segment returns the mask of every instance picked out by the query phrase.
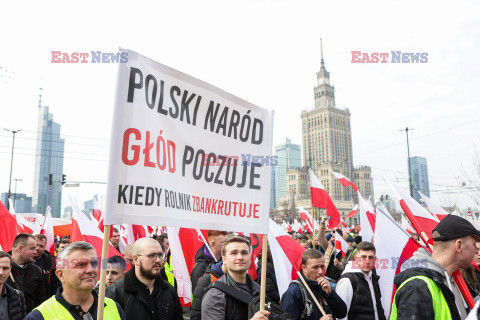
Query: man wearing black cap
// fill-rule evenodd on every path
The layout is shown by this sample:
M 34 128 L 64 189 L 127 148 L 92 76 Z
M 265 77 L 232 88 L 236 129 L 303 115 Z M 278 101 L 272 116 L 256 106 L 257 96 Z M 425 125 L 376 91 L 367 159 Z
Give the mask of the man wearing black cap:
M 431 255 L 424 249 L 417 250 L 409 260 L 405 261 L 402 267 L 403 271 L 396 276 L 394 282 L 397 289 L 392 305 L 390 319 L 465 319 L 467 315 L 466 308 L 461 293 L 452 277 L 453 273 L 460 268 L 466 268 L 470 266 L 474 256 L 478 251 L 475 243 L 480 240 L 480 232 L 468 221 L 458 216 L 448 215 L 433 229 L 433 251 Z

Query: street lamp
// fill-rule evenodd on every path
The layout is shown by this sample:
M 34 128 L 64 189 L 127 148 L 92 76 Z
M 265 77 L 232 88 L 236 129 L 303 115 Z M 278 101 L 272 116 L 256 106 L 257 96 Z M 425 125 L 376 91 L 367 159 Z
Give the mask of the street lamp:
M 408 167 L 409 185 L 410 195 L 413 199 L 413 188 L 411 176 L 411 172 L 410 157 L 409 146 L 409 142 L 408 131 L 415 130 L 407 127 L 404 129 L 398 131 L 405 131 L 406 133 L 407 143 L 408 161 Z
M 15 180 L 15 185 L 14 198 L 13 202 L 15 206 L 16 195 L 17 193 L 17 182 L 19 181 L 23 181 L 23 179 L 17 179 L 19 178 L 13 180 Z
M 12 172 L 13 166 L 14 147 L 15 139 L 15 134 L 23 130 L 18 129 L 20 130 L 14 130 L 3 128 L 7 131 L 12 133 L 13 135 L 12 145 L 11 160 L 10 176 L 9 183 L 8 195 L 7 202 L 7 206 L 6 206 L 9 211 L 10 207 L 9 209 L 9 203 L 8 199 L 10 199 L 11 193 Z

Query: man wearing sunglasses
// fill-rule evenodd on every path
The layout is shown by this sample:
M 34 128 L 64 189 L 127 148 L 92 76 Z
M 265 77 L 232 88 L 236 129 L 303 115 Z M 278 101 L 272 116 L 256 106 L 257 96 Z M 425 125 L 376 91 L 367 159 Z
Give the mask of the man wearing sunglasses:
M 177 294 L 174 288 L 166 281 L 162 278 L 161 273 L 165 260 L 165 255 L 158 241 L 150 238 L 141 238 L 134 243 L 132 250 L 132 255 L 133 263 L 132 268 L 126 273 L 124 278 L 117 281 L 106 289 L 106 296 L 118 302 L 122 307 L 125 313 L 127 319 L 176 320 L 183 320 L 181 305 Z

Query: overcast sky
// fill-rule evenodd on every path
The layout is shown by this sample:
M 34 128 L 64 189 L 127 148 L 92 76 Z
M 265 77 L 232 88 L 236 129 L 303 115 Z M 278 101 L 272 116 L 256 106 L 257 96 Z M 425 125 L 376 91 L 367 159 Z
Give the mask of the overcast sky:
M 289 138 L 301 145 L 300 111 L 314 107 L 313 90 L 320 65 L 320 36 L 323 40 L 325 64 L 336 90 L 336 106 L 350 108 L 355 165 L 367 164 L 373 168 L 375 197 L 390 192 L 382 177 L 386 176 L 408 189 L 406 134 L 398 130 L 407 126 L 415 129 L 410 134 L 410 155 L 427 157 L 432 198 L 442 205 L 458 204 L 463 207 L 473 205 L 460 185 L 465 172 L 472 173 L 475 148 L 480 148 L 480 63 L 478 57 L 480 50 L 480 5 L 473 1 L 440 2 L 436 1 L 341 1 L 271 1 L 85 1 L 76 4 L 57 1 L 2 2 L 0 66 L 0 128 L 23 129 L 16 138 L 13 178 L 22 179 L 16 190 L 32 195 L 39 88 L 43 77 L 43 103 L 49 105 L 55 121 L 61 124 L 65 145 L 64 171 L 69 180 L 106 181 L 109 144 L 117 68 L 117 64 L 51 64 L 51 51 L 74 52 L 117 52 L 119 47 L 131 49 L 159 62 L 205 81 L 264 108 L 275 110 L 274 146 Z M 428 64 L 353 64 L 351 51 L 374 52 L 428 52 Z M 10 170 L 11 134 L 2 129 L 0 133 L 0 192 L 7 192 Z M 63 206 L 67 205 L 68 195 L 76 195 L 79 201 L 89 200 L 94 193 L 105 194 L 105 185 L 82 184 L 80 188 L 64 188 Z

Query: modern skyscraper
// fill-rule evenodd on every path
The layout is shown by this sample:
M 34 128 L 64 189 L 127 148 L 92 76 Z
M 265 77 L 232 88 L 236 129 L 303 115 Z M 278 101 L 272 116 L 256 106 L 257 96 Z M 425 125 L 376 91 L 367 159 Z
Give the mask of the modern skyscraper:
M 414 157 L 410 157 L 410 165 L 413 195 L 413 197 L 416 201 L 420 202 L 420 196 L 418 190 L 428 197 L 430 197 L 429 183 L 428 174 L 427 162 L 426 158 L 416 156 Z
M 294 167 L 301 167 L 301 150 L 300 145 L 292 144 L 290 139 L 286 138 L 286 143 L 279 145 L 275 147 L 275 154 L 278 158 L 278 164 L 274 167 L 275 175 L 275 202 L 278 207 L 279 200 L 287 195 L 287 183 L 286 174 L 288 169 Z
M 60 182 L 62 180 L 64 153 L 64 139 L 60 137 L 61 125 L 53 121 L 53 114 L 49 113 L 49 106 L 42 106 L 42 96 L 40 92 L 39 101 L 39 110 L 35 164 L 34 179 L 33 202 L 33 210 L 38 213 L 44 214 L 48 205 L 52 208 L 52 217 L 56 218 L 60 218 L 61 214 L 61 204 L 62 186 Z

